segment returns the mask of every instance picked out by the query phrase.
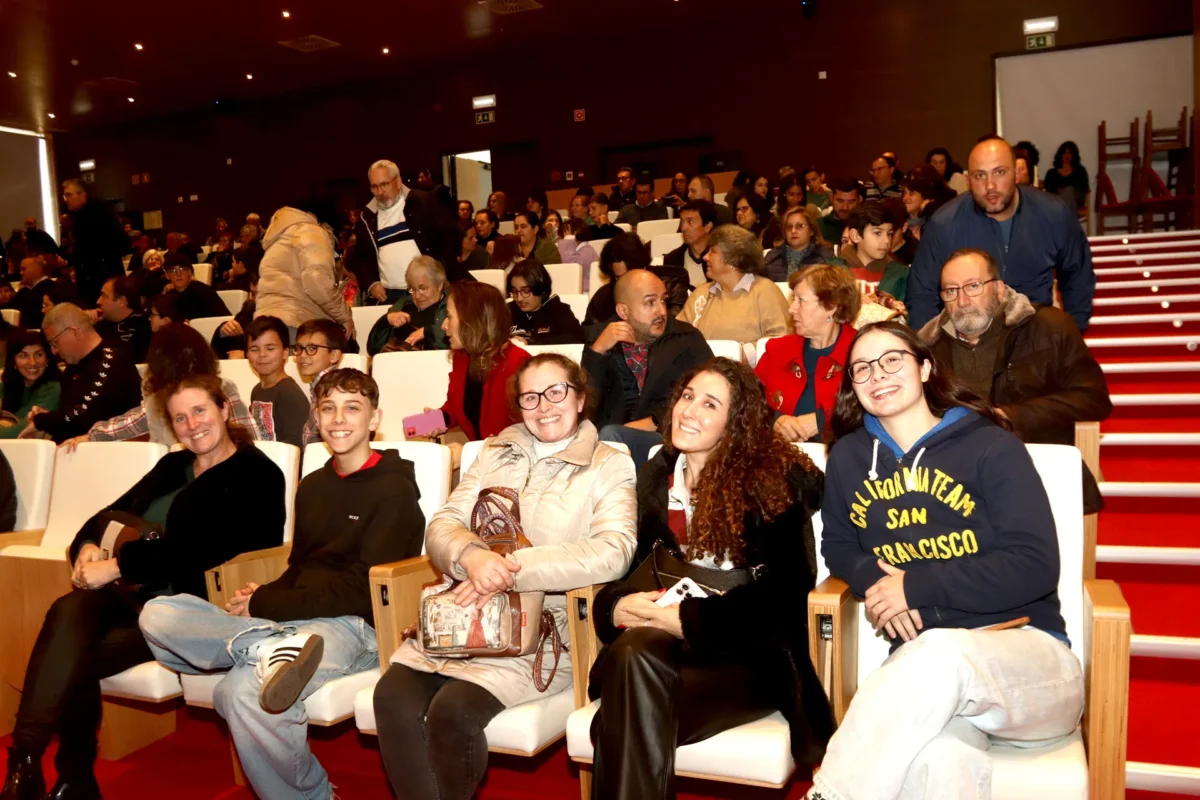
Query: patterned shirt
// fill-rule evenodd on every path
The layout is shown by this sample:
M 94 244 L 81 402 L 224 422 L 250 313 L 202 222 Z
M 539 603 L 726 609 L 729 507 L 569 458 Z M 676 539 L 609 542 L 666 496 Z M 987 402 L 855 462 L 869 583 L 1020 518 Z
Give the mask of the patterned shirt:
M 627 344 L 623 345 L 623 354 L 627 365 L 637 381 L 639 394 L 643 388 L 648 370 L 648 351 L 650 343 L 639 345 Z

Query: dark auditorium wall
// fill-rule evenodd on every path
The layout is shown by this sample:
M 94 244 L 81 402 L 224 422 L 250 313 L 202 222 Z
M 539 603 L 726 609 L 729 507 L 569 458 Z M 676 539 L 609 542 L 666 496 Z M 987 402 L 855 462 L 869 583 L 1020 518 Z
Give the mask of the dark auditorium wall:
M 1054 14 L 1060 18 L 1057 45 L 1065 47 L 1192 32 L 1192 0 L 1060 0 L 821 0 L 817 19 L 802 19 L 799 1 L 781 0 L 778 20 L 761 20 L 757 30 L 683 31 L 670 48 L 661 39 L 629 43 L 629 52 L 600 42 L 590 51 L 575 44 L 543 53 L 543 69 L 525 52 L 511 64 L 457 65 L 400 80 L 360 83 L 103 129 L 71 131 L 54 137 L 58 176 L 71 176 L 80 158 L 97 159 L 95 193 L 135 211 L 162 209 L 166 228 L 205 234 L 218 214 L 238 221 L 250 210 L 269 218 L 275 207 L 315 183 L 328 183 L 347 195 L 366 199 L 365 168 L 376 158 L 390 158 L 405 166 L 440 163 L 440 154 L 504 146 L 535 166 L 526 183 L 503 188 L 523 189 L 536 181 L 549 190 L 569 185 L 550 181 L 550 172 L 584 171 L 586 183 L 597 183 L 626 158 L 656 156 L 661 176 L 675 169 L 695 170 L 699 155 L 741 151 L 746 166 L 773 171 L 781 164 L 801 165 L 816 159 L 827 173 L 865 176 L 870 158 L 885 148 L 897 152 L 904 167 L 916 162 L 931 146 L 944 145 L 962 162 L 976 137 L 994 128 L 994 56 L 1023 50 L 1022 19 Z M 498 95 L 497 122 L 475 126 L 469 98 L 493 92 Z M 588 52 L 610 55 L 612 63 L 644 64 L 621 71 L 602 67 Z M 132 174 L 150 173 L 150 182 L 132 186 Z M 586 108 L 587 122 L 573 122 L 574 108 Z M 1039 142 L 1047 157 L 1058 143 Z M 757 49 L 743 50 L 730 36 Z

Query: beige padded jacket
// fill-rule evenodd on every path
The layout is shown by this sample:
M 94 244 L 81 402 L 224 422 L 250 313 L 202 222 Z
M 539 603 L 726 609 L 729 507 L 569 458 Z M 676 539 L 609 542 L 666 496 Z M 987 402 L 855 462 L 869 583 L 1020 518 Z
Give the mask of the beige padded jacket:
M 272 218 L 263 242 L 265 250 L 259 266 L 259 278 L 255 317 L 271 315 L 281 319 L 287 326 L 296 327 L 311 319 L 329 319 L 344 325 L 351 320 L 351 313 L 337 285 L 334 261 L 334 237 L 312 214 L 285 206 L 277 211 Z
M 522 568 L 516 575 L 516 591 L 546 591 L 545 607 L 553 612 L 564 644 L 568 642 L 564 592 L 594 583 L 605 583 L 626 575 L 636 548 L 637 507 L 634 464 L 629 456 L 598 440 L 591 422 L 583 421 L 573 442 L 564 450 L 534 462 L 534 438 L 521 423 L 513 425 L 488 441 L 445 505 L 434 516 L 426 531 L 426 551 L 438 569 L 459 579 L 467 578 L 458 561 L 467 547 L 483 545 L 469 529 L 470 516 L 480 488 L 502 486 L 519 491 L 522 528 L 533 546 L 511 556 Z M 391 656 L 392 661 L 422 672 L 434 672 L 480 685 L 509 707 L 542 697 L 533 684 L 532 669 L 534 657 L 453 659 L 424 655 L 410 639 Z M 546 695 L 570 688 L 572 676 L 569 654 L 564 648 L 557 673 Z M 543 672 L 553 663 L 548 643 Z

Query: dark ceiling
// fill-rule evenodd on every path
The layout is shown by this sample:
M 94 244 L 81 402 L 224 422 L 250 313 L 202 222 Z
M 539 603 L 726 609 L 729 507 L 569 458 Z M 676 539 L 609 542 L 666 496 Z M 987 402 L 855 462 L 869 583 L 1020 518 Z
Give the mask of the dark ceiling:
M 728 52 L 728 41 L 715 49 L 698 41 L 669 48 L 670 31 L 728 21 L 735 30 L 769 8 L 797 17 L 800 0 L 538 0 L 543 8 L 512 14 L 495 13 L 499 7 L 526 4 L 529 0 L 411 0 L 340 2 L 328 0 L 161 0 L 0 0 L 0 125 L 45 131 L 67 131 L 212 106 L 220 100 L 244 102 L 301 89 L 412 74 L 446 62 L 496 57 L 535 81 L 540 69 L 581 69 L 581 80 L 590 72 L 586 56 L 605 56 L 604 41 L 644 42 L 643 54 L 661 67 L 672 52 L 681 59 L 697 51 Z M 305 54 L 278 44 L 312 35 L 323 37 L 341 46 Z M 610 74 L 620 68 L 614 63 L 600 72 Z M 572 62 L 582 51 L 586 60 Z M 580 49 L 585 42 L 601 46 Z

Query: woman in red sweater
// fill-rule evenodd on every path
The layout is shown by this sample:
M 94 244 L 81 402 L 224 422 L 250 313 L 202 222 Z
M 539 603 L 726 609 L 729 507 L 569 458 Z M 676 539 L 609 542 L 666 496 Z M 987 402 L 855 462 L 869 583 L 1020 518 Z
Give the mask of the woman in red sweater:
M 775 413 L 774 429 L 789 442 L 796 442 L 821 439 L 827 419 L 832 417 L 837 393 L 855 332 L 851 324 L 858 315 L 861 299 L 854 277 L 843 267 L 820 264 L 802 268 L 790 276 L 789 282 L 794 298 L 789 308 L 795 333 L 768 340 L 764 353 L 754 370 L 765 389 L 768 404 Z
M 508 338 L 512 323 L 509 309 L 500 291 L 491 285 L 473 281 L 451 283 L 443 328 L 449 337 L 452 354 L 452 365 L 447 399 L 441 408 L 448 428 L 460 427 L 472 441 L 494 436 L 518 420 L 510 410 L 507 397 L 507 381 L 530 356 L 526 351 L 509 343 Z

